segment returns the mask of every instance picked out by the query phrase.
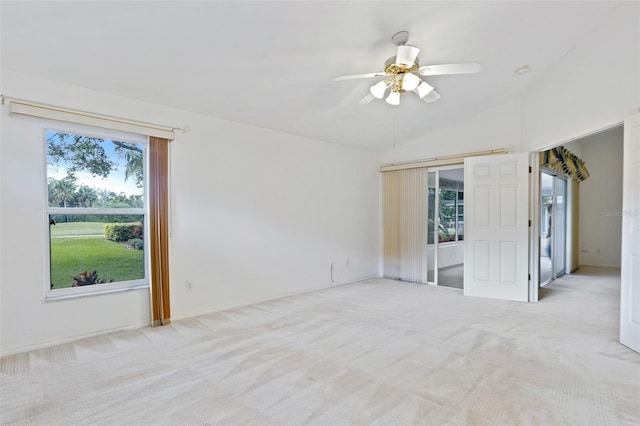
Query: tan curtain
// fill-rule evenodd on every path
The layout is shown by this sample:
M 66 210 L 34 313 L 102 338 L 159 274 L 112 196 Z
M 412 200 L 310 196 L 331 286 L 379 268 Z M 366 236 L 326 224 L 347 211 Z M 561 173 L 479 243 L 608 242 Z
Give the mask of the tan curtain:
M 170 323 L 169 265 L 168 235 L 168 164 L 169 140 L 155 137 L 149 137 L 149 209 L 151 264 L 151 288 L 152 322 L 153 327 Z
M 426 283 L 427 276 L 426 253 L 426 201 L 427 181 L 426 168 L 407 169 L 383 172 L 383 221 L 384 277 L 419 283 Z

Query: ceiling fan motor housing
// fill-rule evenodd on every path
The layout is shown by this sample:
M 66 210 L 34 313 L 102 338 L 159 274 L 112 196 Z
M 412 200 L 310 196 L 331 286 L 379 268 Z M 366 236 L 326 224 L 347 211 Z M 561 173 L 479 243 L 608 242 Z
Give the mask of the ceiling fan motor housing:
M 409 67 L 402 65 L 396 65 L 396 56 L 391 56 L 385 63 L 385 73 L 389 75 L 390 84 L 392 88 L 396 91 L 404 92 L 405 91 L 402 85 L 403 77 L 405 73 L 412 73 L 417 71 L 419 67 L 419 63 L 417 57 L 413 64 Z
M 411 66 L 407 66 L 403 64 L 396 64 L 396 56 L 392 56 L 385 61 L 385 72 L 388 74 L 396 75 L 400 73 L 410 72 L 414 72 L 418 70 L 419 66 L 419 62 L 417 58 L 416 58 Z

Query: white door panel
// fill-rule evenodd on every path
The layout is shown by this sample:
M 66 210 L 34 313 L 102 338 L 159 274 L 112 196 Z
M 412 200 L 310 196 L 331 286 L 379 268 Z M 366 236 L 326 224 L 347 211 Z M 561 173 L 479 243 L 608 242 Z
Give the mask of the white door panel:
M 473 157 L 465 160 L 465 240 L 464 295 L 522 301 L 528 301 L 528 221 L 529 177 L 528 173 L 529 153 L 519 153 L 499 156 Z
M 640 113 L 624 121 L 624 155 L 623 178 L 623 203 L 622 236 L 621 287 L 620 326 L 620 342 L 635 351 L 640 352 Z

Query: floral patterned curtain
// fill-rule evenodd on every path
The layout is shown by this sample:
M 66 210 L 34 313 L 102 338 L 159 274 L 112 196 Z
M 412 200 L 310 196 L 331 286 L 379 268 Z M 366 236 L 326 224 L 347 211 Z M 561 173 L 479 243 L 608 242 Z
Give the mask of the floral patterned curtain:
M 562 146 L 559 146 L 540 153 L 540 165 L 547 168 L 555 171 L 572 179 L 577 182 L 581 182 L 590 177 L 589 173 L 584 162 L 573 153 Z

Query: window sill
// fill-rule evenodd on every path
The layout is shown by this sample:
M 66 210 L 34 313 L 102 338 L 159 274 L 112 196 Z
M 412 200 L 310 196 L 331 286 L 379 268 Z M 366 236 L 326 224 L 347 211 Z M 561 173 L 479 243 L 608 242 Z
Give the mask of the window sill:
M 53 290 L 48 290 L 44 298 L 45 302 L 49 302 L 79 298 L 91 296 L 110 294 L 128 291 L 148 289 L 150 288 L 149 282 L 112 288 L 96 288 L 86 289 L 77 287 Z

